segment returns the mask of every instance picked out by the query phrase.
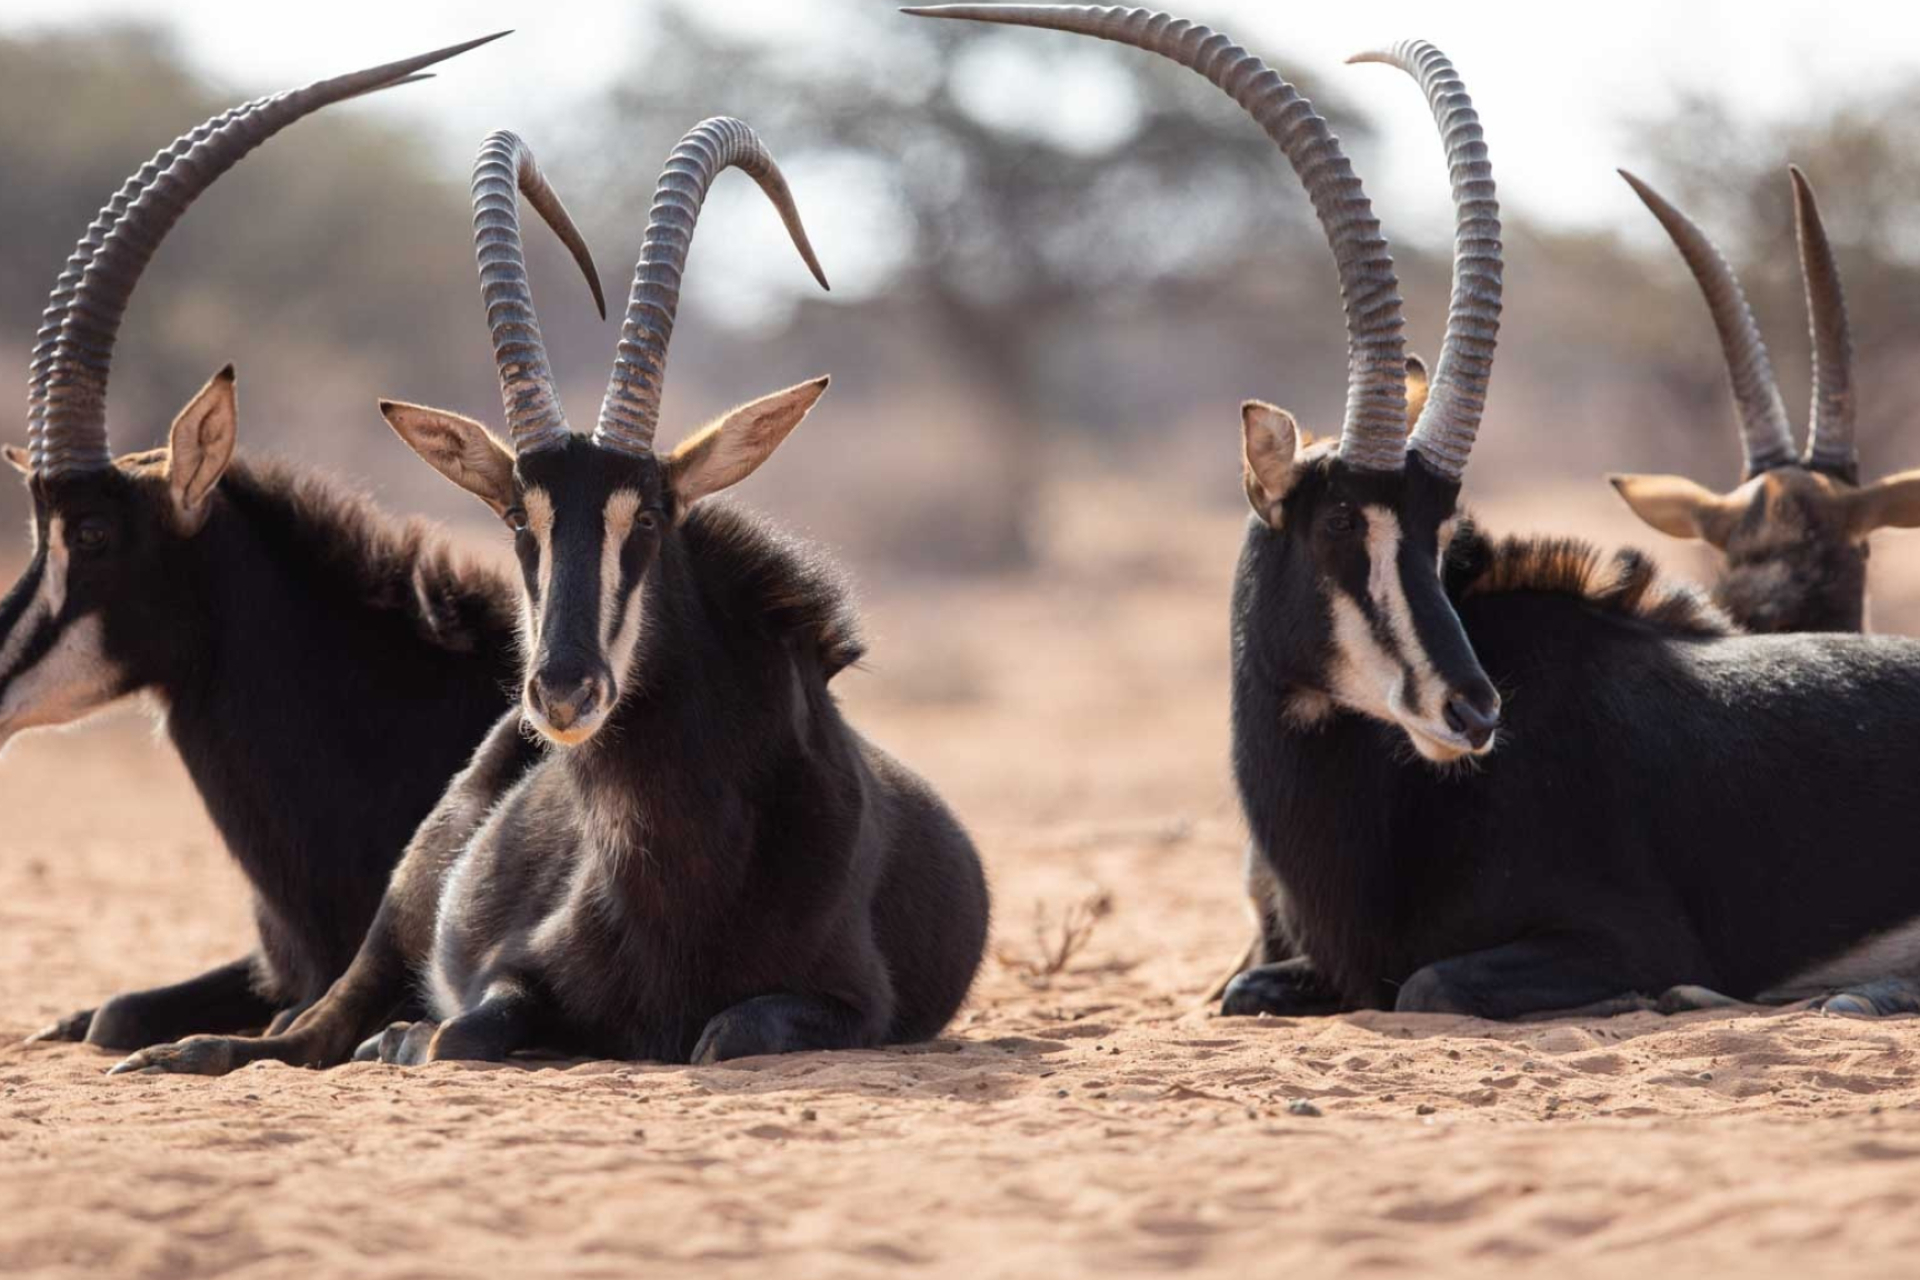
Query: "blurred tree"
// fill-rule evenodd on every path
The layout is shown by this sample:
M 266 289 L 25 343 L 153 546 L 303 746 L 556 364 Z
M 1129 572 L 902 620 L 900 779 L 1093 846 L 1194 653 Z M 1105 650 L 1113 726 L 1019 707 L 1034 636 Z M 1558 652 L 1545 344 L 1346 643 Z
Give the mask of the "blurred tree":
M 837 193 L 798 174 L 878 173 L 879 224 L 897 227 L 902 243 L 883 275 L 858 292 L 915 325 L 961 376 L 989 472 L 971 485 L 973 530 L 955 556 L 982 566 L 1020 563 L 1028 553 L 1026 518 L 1039 478 L 1036 443 L 1043 426 L 1076 419 L 1110 429 L 1165 421 L 1185 408 L 1191 380 L 1162 378 L 1166 332 L 1197 316 L 1221 317 L 1220 294 L 1275 293 L 1273 276 L 1301 265 L 1329 298 L 1334 274 L 1309 206 L 1276 147 L 1215 89 L 1184 69 L 1132 49 L 1047 33 L 900 18 L 889 6 L 842 4 L 814 27 L 756 31 L 720 26 L 691 0 L 664 5 L 636 65 L 611 88 L 602 117 L 584 122 L 568 171 L 598 174 L 583 188 L 630 211 L 645 209 L 656 167 L 635 157 L 663 157 L 682 130 L 707 114 L 736 114 L 752 122 L 782 159 L 815 230 Z M 1303 87 L 1349 141 L 1368 132 L 1360 117 L 1310 84 Z M 1274 341 L 1223 326 L 1221 345 Z M 703 270 L 690 272 L 689 305 L 699 305 Z M 1330 338 L 1339 348 L 1338 311 L 1332 309 Z M 805 278 L 796 270 L 782 276 L 799 292 Z M 1312 318 L 1325 330 L 1330 311 L 1317 308 Z

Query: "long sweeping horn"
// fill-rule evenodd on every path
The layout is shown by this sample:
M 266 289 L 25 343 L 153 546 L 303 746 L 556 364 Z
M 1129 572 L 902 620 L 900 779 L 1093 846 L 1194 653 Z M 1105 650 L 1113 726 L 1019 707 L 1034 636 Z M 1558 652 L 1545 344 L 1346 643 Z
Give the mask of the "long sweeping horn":
M 830 287 L 811 246 L 789 187 L 773 158 L 750 127 L 738 119 L 717 116 L 694 126 L 674 148 L 659 178 L 608 385 L 593 438 L 601 446 L 642 456 L 650 454 L 658 421 L 667 353 L 673 330 L 688 251 L 707 192 L 720 172 L 736 166 L 753 178 L 778 211 L 795 246 L 823 290 Z
M 1852 373 L 1853 346 L 1846 302 L 1837 264 L 1809 181 L 1797 166 L 1789 166 L 1795 197 L 1796 231 L 1809 314 L 1813 356 L 1813 387 L 1806 464 L 1852 483 L 1858 483 L 1858 456 L 1855 442 Z
M 1785 407 L 1778 389 L 1765 346 L 1741 286 L 1722 254 L 1702 230 L 1657 192 L 1629 171 L 1618 171 L 1659 221 L 1685 260 L 1705 298 L 1720 339 L 1739 416 L 1743 445 L 1745 476 L 1749 478 L 1774 467 L 1794 462 L 1796 455 Z
M 1348 340 L 1348 399 L 1338 456 L 1352 467 L 1392 473 L 1403 468 L 1406 445 L 1403 321 L 1397 280 L 1388 247 L 1360 182 L 1329 126 L 1291 84 L 1253 55 L 1212 29 L 1151 10 L 1084 5 L 959 4 L 902 10 L 916 16 L 962 19 L 1067 31 L 1131 45 L 1165 57 L 1205 77 L 1242 107 L 1280 147 L 1308 193 L 1335 256 L 1345 312 Z
M 499 131 L 486 138 L 475 161 L 472 183 L 475 246 L 484 306 L 492 339 L 505 412 L 516 455 L 562 443 L 570 432 L 557 394 L 531 295 L 518 214 L 518 194 L 522 194 L 564 243 L 585 276 L 600 315 L 605 318 L 605 304 L 599 276 L 586 243 L 525 142 L 511 131 Z
M 1447 57 L 1425 40 L 1412 40 L 1354 55 L 1348 63 L 1381 63 L 1399 68 L 1415 78 L 1428 101 L 1444 143 L 1456 213 L 1452 291 L 1445 335 L 1426 401 L 1408 443 L 1438 473 L 1458 482 L 1466 465 L 1483 414 L 1500 322 L 1503 268 L 1500 217 L 1492 171 L 1478 116 L 1463 84 Z
M 134 196 L 88 258 L 66 309 L 40 389 L 42 416 L 30 459 L 37 474 L 49 477 L 104 468 L 110 464 L 105 418 L 106 393 L 114 344 L 125 308 L 141 275 L 169 231 L 196 197 L 253 149 L 295 121 L 323 107 L 411 79 L 422 69 L 499 38 L 501 33 L 292 90 L 238 113 L 172 157 Z
M 236 119 L 271 103 L 272 95 L 256 99 L 209 119 L 159 152 L 132 174 L 92 221 L 70 255 L 48 298 L 29 365 L 29 443 L 39 439 L 45 419 L 46 388 L 50 377 L 61 328 L 86 269 L 107 235 L 145 188 L 177 158 Z M 425 74 L 405 77 L 370 89 L 369 93 L 433 78 Z

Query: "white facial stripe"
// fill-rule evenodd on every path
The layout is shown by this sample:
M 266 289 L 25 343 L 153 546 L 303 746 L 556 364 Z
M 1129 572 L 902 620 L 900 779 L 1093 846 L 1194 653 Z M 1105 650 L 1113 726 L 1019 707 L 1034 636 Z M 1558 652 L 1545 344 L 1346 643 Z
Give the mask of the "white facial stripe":
M 97 615 L 89 615 L 69 625 L 43 657 L 11 681 L 0 704 L 0 741 L 26 728 L 69 723 L 113 701 L 123 683 L 123 674 L 105 655 L 103 624 Z
M 615 609 L 620 578 L 619 550 L 632 528 L 640 507 L 640 494 L 622 490 L 610 499 L 607 508 L 607 544 L 603 554 L 602 585 L 602 619 L 606 658 L 618 689 L 622 688 L 642 629 L 644 614 L 644 591 L 638 584 L 628 595 L 623 608 Z
M 1370 568 L 1369 589 L 1376 606 L 1385 618 L 1397 644 L 1401 661 L 1411 670 L 1410 683 L 1414 686 L 1404 692 L 1418 711 L 1439 700 L 1432 695 L 1440 683 L 1415 629 L 1398 564 L 1402 536 L 1397 517 L 1391 511 L 1370 507 L 1365 510 L 1368 527 L 1368 548 Z
M 621 581 L 621 555 L 641 504 L 641 497 L 636 491 L 623 489 L 614 493 L 607 501 L 603 515 L 604 532 L 600 573 L 600 616 L 599 636 L 603 649 L 611 655 L 615 631 L 621 623 L 618 606 Z
M 70 554 L 65 542 L 64 521 L 56 515 L 49 522 L 46 558 L 33 598 L 23 611 L 0 647 L 0 676 L 12 672 L 31 640 L 47 621 L 57 616 L 65 603 Z
M 46 569 L 39 595 L 45 602 L 49 615 L 57 615 L 64 606 L 70 559 L 70 551 L 66 543 L 64 520 L 59 516 L 52 516 L 49 522 Z
M 1373 609 L 1384 620 L 1400 654 L 1388 652 L 1358 604 L 1335 590 L 1330 597 L 1336 656 L 1330 670 L 1331 692 L 1337 701 L 1355 710 L 1401 726 L 1417 750 L 1431 760 L 1451 760 L 1465 753 L 1435 736 L 1454 737 L 1435 723 L 1426 708 L 1441 701 L 1440 681 L 1417 635 L 1397 562 L 1402 536 L 1395 513 L 1378 507 L 1364 507 L 1369 561 L 1368 593 Z
M 552 577 L 552 532 L 554 521 L 554 510 L 550 497 L 543 489 L 528 489 L 524 496 L 523 505 L 527 515 L 528 528 L 535 541 L 537 562 L 536 577 L 538 595 L 542 606 L 550 597 Z M 530 655 L 537 653 L 539 622 L 531 601 L 523 601 L 523 625 L 526 651 Z
M 1401 666 L 1382 646 L 1361 609 L 1343 594 L 1335 593 L 1330 600 L 1336 653 L 1331 672 L 1332 694 L 1344 705 L 1379 718 L 1392 719 L 1390 706 L 1402 677 Z

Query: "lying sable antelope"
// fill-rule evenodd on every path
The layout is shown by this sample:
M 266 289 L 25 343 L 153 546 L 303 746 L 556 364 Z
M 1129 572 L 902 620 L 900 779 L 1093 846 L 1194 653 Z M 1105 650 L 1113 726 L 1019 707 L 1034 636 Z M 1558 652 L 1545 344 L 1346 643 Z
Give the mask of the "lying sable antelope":
M 256 1029 L 318 998 L 347 966 L 407 839 L 508 702 L 517 660 L 512 587 L 502 576 L 461 565 L 419 526 L 391 521 L 323 478 L 236 459 L 237 403 L 231 367 L 211 380 L 173 422 L 166 448 L 111 457 L 105 419 L 107 381 L 120 320 L 143 270 L 179 215 L 228 168 L 287 125 L 329 104 L 406 81 L 483 39 L 260 99 L 213 118 L 160 152 L 125 184 L 88 230 L 56 285 L 32 360 L 28 448 L 8 455 L 27 474 L 34 510 L 34 554 L 25 575 L 0 604 L 0 742 L 29 727 L 68 723 L 135 692 L 151 694 L 209 814 L 252 885 L 259 950 L 178 985 L 123 994 L 61 1020 L 38 1036 L 131 1049 L 201 1031 Z M 591 276 L 584 243 L 570 245 Z
M 1920 469 L 1861 486 L 1855 441 L 1851 335 L 1842 284 L 1811 186 L 1798 167 L 1789 167 L 1795 195 L 1796 230 L 1812 334 L 1813 389 L 1807 449 L 1797 452 L 1768 354 L 1739 282 L 1723 256 L 1697 225 L 1645 183 L 1623 170 L 1622 175 L 1665 228 L 1703 291 L 1721 342 L 1738 412 L 1743 450 L 1742 485 L 1720 495 L 1680 476 L 1624 475 L 1609 478 L 1621 496 L 1648 525 L 1676 537 L 1703 539 L 1723 553 L 1727 565 L 1713 588 L 1714 599 L 1742 626 L 1752 631 L 1859 631 L 1865 628 L 1868 536 L 1879 527 L 1920 527 Z
M 918 1040 L 937 1034 L 964 999 L 984 949 L 988 901 L 980 863 L 966 835 L 929 787 L 850 728 L 826 689 L 829 678 L 861 655 L 852 605 L 827 562 L 710 496 L 751 474 L 804 417 L 828 385 L 823 377 L 748 403 L 695 433 L 664 458 L 653 451 L 665 362 L 687 250 L 709 184 L 729 165 L 749 173 L 777 207 L 801 255 L 825 286 L 783 176 L 751 130 L 737 120 L 712 119 L 694 128 L 673 152 L 660 179 L 607 394 L 592 437 L 572 433 L 554 391 L 527 285 L 510 174 L 533 161 L 518 137 L 498 133 L 482 149 L 474 177 L 476 240 L 512 445 L 467 418 L 383 401 L 389 423 L 429 464 L 485 502 L 511 529 L 524 574 L 523 625 L 529 664 L 520 710 L 503 719 L 411 845 L 358 957 L 328 995 L 280 1035 L 258 1040 L 201 1037 L 135 1054 L 114 1070 L 220 1073 L 263 1057 L 321 1066 L 353 1054 L 396 1062 L 498 1058 L 531 1044 L 596 1055 L 708 1062 L 748 1055 Z M 434 1019 L 383 1027 L 417 978 L 428 989 Z M 516 783 L 522 718 L 556 747 Z
M 1242 409 L 1244 481 L 1252 509 L 1232 604 L 1233 758 L 1246 819 L 1285 902 L 1280 926 L 1294 957 L 1244 974 L 1237 987 L 1267 1012 L 1299 1015 L 1378 1006 L 1508 1017 L 1594 1005 L 1697 983 L 1740 998 L 1829 989 L 1881 977 L 1920 937 L 1920 865 L 1911 856 L 1910 817 L 1920 797 L 1920 644 L 1888 637 L 1735 634 L 1715 610 L 1629 552 L 1608 559 L 1574 540 L 1489 540 L 1457 507 L 1491 368 L 1501 291 L 1499 224 L 1490 169 L 1470 102 L 1442 55 L 1420 41 L 1374 56 L 1416 72 L 1443 121 L 1457 205 L 1455 287 L 1439 361 L 1416 427 L 1405 431 L 1406 373 L 1398 283 L 1377 219 L 1335 136 L 1289 83 L 1221 34 L 1160 13 L 1080 6 L 962 5 L 911 12 L 1052 28 L 1118 40 L 1168 57 L 1222 87 L 1278 143 L 1308 191 L 1333 249 L 1346 306 L 1349 354 L 1348 416 L 1338 440 L 1314 440 L 1283 410 L 1255 400 Z

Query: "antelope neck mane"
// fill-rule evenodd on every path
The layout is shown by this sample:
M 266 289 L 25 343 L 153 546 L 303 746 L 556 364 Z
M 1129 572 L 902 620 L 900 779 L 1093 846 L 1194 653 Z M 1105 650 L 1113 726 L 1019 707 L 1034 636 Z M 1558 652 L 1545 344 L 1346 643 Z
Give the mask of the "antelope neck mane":
M 1541 536 L 1492 539 L 1466 517 L 1447 548 L 1447 592 L 1455 599 L 1505 594 L 1538 593 L 1571 596 L 1602 612 L 1635 620 L 1672 634 L 1706 637 L 1739 634 L 1739 628 L 1699 589 L 1665 575 L 1646 554 L 1627 547 L 1610 554 L 1578 538 Z
M 457 551 L 447 537 L 422 518 L 395 518 L 338 479 L 273 461 L 239 458 L 221 480 L 221 493 L 228 504 L 280 560 L 300 566 L 305 590 L 342 599 L 350 608 L 398 613 L 409 619 L 424 642 L 436 648 L 462 653 L 494 647 L 499 637 L 512 635 L 518 613 L 517 587 L 501 572 Z

